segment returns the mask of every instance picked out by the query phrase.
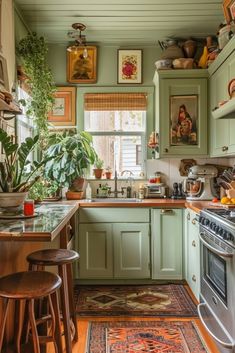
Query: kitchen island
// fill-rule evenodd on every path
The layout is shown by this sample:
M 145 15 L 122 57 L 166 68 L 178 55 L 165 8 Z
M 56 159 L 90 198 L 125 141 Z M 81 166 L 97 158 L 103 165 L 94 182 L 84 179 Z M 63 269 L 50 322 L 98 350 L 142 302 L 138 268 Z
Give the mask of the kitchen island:
M 76 212 L 78 208 L 78 203 L 75 201 L 60 201 L 62 202 L 48 203 L 43 203 L 36 207 L 35 212 L 35 217 L 30 218 L 8 219 L 0 219 L 0 277 L 12 273 L 27 270 L 28 266 L 25 256 L 34 251 L 46 248 L 70 248 L 76 231 Z M 8 317 L 13 318 L 7 323 L 6 338 L 6 342 L 11 341 L 14 336 L 14 318 L 13 320 L 14 309 L 11 307 L 12 313 Z M 2 308 L 0 304 L 0 321 L 1 317 Z

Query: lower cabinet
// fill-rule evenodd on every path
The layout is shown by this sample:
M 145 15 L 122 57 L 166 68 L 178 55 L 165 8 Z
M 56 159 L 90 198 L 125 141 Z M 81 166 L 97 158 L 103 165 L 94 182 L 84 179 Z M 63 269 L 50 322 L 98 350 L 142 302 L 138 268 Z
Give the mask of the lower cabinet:
M 152 209 L 152 221 L 151 225 L 152 229 L 152 279 L 170 279 L 174 280 L 183 278 L 182 267 L 182 254 L 183 214 L 183 209 Z
M 102 223 L 81 223 L 79 226 L 79 233 L 77 249 L 80 255 L 78 277 L 82 279 L 141 279 L 150 278 L 150 236 L 149 209 L 144 217 L 144 209 L 138 218 L 139 210 L 137 215 L 131 210 L 129 214 L 129 222 L 122 223 L 117 221 L 125 218 L 120 209 L 112 216 L 113 209 L 110 214 L 111 218 L 108 222 L 108 209 L 105 217 L 103 212 Z M 147 222 L 138 223 L 140 219 Z M 128 219 L 128 209 L 125 215 Z M 116 215 L 120 212 L 120 218 Z M 97 216 L 97 211 L 93 214 Z M 90 219 L 92 221 L 92 211 Z M 83 218 L 87 220 L 87 215 Z M 115 218 L 116 222 L 111 221 Z M 105 222 L 107 216 L 107 222 Z
M 198 214 L 191 210 L 187 209 L 185 214 L 186 232 L 185 230 L 186 253 L 186 279 L 188 284 L 196 298 L 199 300 L 200 288 L 200 252 L 199 229 L 199 224 L 198 220 L 199 216 Z

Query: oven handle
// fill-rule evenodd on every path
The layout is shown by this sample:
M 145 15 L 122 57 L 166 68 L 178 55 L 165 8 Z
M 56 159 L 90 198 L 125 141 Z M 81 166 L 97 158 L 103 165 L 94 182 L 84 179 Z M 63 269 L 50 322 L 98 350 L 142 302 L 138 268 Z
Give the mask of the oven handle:
M 232 253 L 230 253 L 226 252 L 218 250 L 218 249 L 214 247 L 206 241 L 203 237 L 204 233 L 200 232 L 199 234 L 199 238 L 202 243 L 210 250 L 216 254 L 222 257 L 227 258 L 232 258 L 234 255 L 233 251 Z
M 234 345 L 234 344 L 229 342 L 225 342 L 221 340 L 217 337 L 216 337 L 214 333 L 209 329 L 204 320 L 201 312 L 201 308 L 205 307 L 207 305 L 204 303 L 200 303 L 197 307 L 198 314 L 201 321 L 204 326 L 211 336 L 219 343 L 224 347 L 231 349 L 233 349 Z

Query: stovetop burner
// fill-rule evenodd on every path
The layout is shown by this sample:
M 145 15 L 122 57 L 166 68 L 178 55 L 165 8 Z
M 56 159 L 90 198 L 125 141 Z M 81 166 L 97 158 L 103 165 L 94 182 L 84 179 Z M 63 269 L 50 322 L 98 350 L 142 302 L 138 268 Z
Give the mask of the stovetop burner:
M 206 209 L 213 214 L 214 214 L 220 217 L 227 219 L 235 224 L 235 210 L 223 209 Z

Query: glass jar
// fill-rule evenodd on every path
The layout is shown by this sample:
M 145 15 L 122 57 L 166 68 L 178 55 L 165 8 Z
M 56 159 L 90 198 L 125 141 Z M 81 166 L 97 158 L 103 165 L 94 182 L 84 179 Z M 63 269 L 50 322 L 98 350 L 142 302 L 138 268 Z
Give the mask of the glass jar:
M 161 173 L 160 172 L 156 172 L 155 175 L 155 183 L 161 183 Z

